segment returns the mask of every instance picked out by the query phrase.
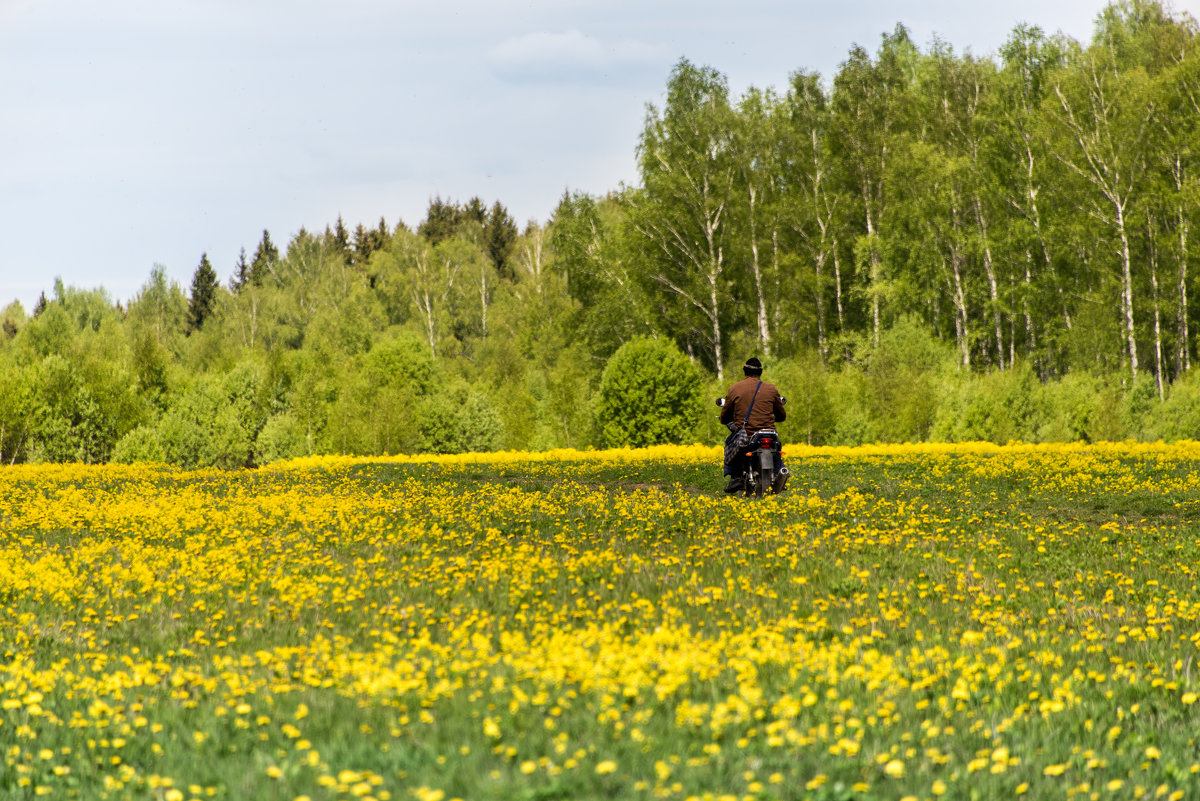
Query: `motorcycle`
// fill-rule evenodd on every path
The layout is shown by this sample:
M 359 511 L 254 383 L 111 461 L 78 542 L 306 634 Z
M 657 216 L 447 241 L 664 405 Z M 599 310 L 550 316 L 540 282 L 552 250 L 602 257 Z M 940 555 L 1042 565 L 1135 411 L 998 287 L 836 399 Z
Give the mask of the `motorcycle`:
M 782 462 L 782 442 L 775 429 L 762 429 L 747 433 L 746 441 L 740 446 L 732 464 L 733 475 L 742 478 L 742 492 L 747 497 L 761 497 L 768 492 L 774 494 L 782 492 L 788 480 L 789 472 Z M 725 404 L 725 398 L 718 398 L 715 404 L 722 408 Z M 736 424 L 731 424 L 731 432 L 737 433 Z

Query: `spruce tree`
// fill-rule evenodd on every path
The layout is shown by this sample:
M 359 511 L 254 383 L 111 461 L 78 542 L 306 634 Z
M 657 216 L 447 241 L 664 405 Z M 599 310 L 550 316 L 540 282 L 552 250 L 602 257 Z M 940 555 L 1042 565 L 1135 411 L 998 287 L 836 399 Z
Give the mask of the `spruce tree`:
M 435 245 L 453 236 L 463 215 L 462 210 L 455 204 L 449 201 L 443 201 L 439 196 L 430 201 L 425 220 L 418 226 L 418 233 L 426 239 L 431 245 Z
M 487 207 L 477 195 L 468 201 L 463 208 L 462 213 L 462 219 L 466 221 L 472 221 L 476 222 L 481 226 L 486 226 L 488 217 Z
M 201 260 L 194 274 L 192 283 L 187 315 L 187 328 L 189 332 L 201 329 L 204 322 L 212 313 L 215 302 L 217 288 L 219 283 L 217 275 L 205 253 L 203 253 Z
M 235 264 L 233 275 L 230 280 L 230 288 L 232 292 L 237 293 L 243 288 L 249 279 L 249 266 L 246 259 L 245 249 L 241 248 L 239 255 L 238 260 Z
M 249 280 L 256 286 L 261 286 L 264 279 L 268 274 L 272 273 L 279 259 L 279 254 L 278 250 L 271 240 L 268 230 L 264 229 L 262 239 L 257 247 L 249 269 Z
M 353 250 L 351 254 L 351 263 L 364 266 L 368 263 L 373 253 L 386 247 L 391 237 L 385 218 L 381 217 L 378 227 L 374 229 L 366 229 L 361 223 L 355 228 Z
M 484 224 L 484 235 L 486 247 L 497 272 L 501 277 L 511 280 L 515 279 L 515 271 L 511 263 L 511 252 L 518 233 L 516 224 L 503 205 L 498 200 L 492 207 Z
M 353 236 L 353 241 L 350 256 L 350 263 L 354 265 L 363 265 L 366 261 L 366 256 L 369 256 L 370 248 L 368 232 L 360 222 L 356 227 Z
M 333 239 L 334 245 L 341 257 L 345 263 L 350 263 L 351 259 L 351 250 L 350 237 L 342 217 L 339 213 L 333 232 Z

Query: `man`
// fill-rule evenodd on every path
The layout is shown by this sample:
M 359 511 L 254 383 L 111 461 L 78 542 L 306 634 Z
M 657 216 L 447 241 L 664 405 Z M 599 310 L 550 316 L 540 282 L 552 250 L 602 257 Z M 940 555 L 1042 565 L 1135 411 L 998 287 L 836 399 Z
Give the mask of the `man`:
M 758 358 L 752 357 L 743 365 L 744 379 L 734 384 L 727 393 L 720 417 L 721 422 L 733 432 L 726 445 L 724 473 L 730 476 L 730 480 L 724 491 L 728 493 L 738 492 L 743 486 L 742 477 L 734 473 L 733 463 L 740 448 L 731 446 L 737 437 L 736 433 L 744 428 L 747 433 L 765 429 L 773 429 L 777 422 L 783 421 L 786 417 L 783 400 L 774 384 L 761 381 L 763 366 Z M 775 489 L 782 489 L 782 482 Z

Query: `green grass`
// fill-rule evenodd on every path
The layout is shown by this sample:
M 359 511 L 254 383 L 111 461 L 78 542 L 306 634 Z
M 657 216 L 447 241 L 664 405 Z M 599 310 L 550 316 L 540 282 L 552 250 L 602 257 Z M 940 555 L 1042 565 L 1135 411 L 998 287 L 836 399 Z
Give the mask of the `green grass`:
M 0 651 L 0 796 L 9 797 L 120 798 L 439 798 L 704 798 L 820 799 L 1065 798 L 1193 797 L 1200 793 L 1200 742 L 1196 734 L 1200 592 L 1197 587 L 1200 452 L 1107 449 L 929 453 L 898 448 L 891 452 L 793 454 L 789 492 L 760 500 L 725 497 L 719 465 L 586 457 L 576 462 L 333 463 L 321 468 L 217 474 L 87 469 L 65 476 L 27 470 L 3 472 Z

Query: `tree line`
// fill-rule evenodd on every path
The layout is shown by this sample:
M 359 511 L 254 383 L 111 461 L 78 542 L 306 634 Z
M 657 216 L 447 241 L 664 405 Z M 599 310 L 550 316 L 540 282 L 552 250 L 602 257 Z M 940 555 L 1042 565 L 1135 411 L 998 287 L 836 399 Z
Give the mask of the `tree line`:
M 884 439 L 1079 439 L 1200 435 L 1200 387 L 1191 376 L 1197 308 L 1191 227 L 1200 199 L 1195 167 L 1200 147 L 1200 40 L 1195 20 L 1154 1 L 1126 0 L 1103 8 L 1087 45 L 1025 24 L 1014 29 L 996 56 L 974 57 L 936 39 L 922 49 L 899 24 L 871 52 L 855 44 L 832 78 L 797 70 L 781 90 L 752 88 L 735 98 L 720 71 L 681 59 L 670 73 L 661 105 L 649 105 L 637 147 L 639 182 L 600 196 L 566 192 L 549 220 L 517 226 L 502 203 L 434 198 L 417 226 L 386 222 L 349 231 L 341 218 L 317 234 L 301 229 L 280 249 L 266 230 L 249 257 L 243 250 L 224 285 L 205 253 L 185 289 L 157 268 L 126 308 L 103 292 L 58 285 L 28 313 L 15 303 L 0 313 L 0 460 L 146 460 L 237 466 L 315 452 L 369 453 L 636 444 L 647 430 L 716 441 L 713 415 L 694 399 L 723 389 L 747 355 L 758 354 L 792 401 L 791 439 L 845 443 Z M 643 370 L 656 359 L 687 379 L 688 391 L 649 394 L 689 399 L 686 408 L 656 408 L 621 370 Z

